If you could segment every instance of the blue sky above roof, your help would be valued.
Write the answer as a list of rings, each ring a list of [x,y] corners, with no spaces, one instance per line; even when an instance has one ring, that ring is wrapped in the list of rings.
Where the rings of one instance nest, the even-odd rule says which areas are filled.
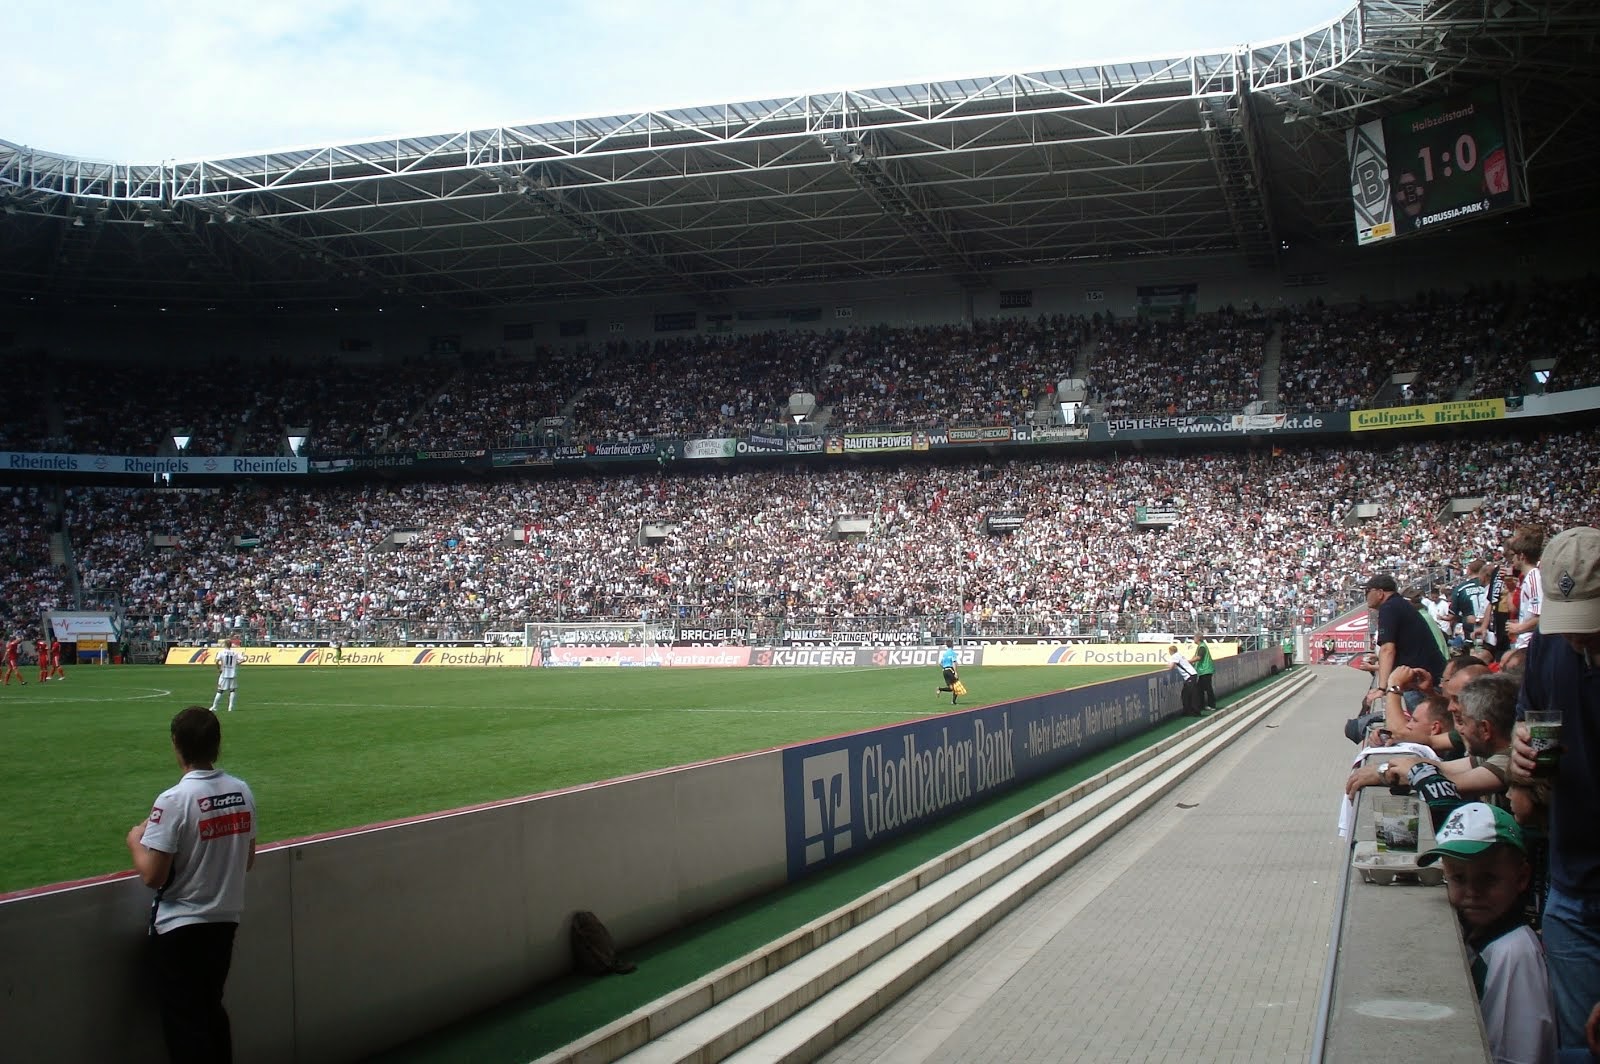
[[[1209,51],[1285,37],[1330,21],[1349,7],[1349,0],[1026,0],[883,2],[847,5],[801,0],[699,0],[678,6],[650,0],[530,3],[366,0],[265,0],[255,5],[203,5],[186,1],[156,6],[90,2],[74,5],[15,5],[0,17],[8,54],[8,101],[0,138],[60,154],[132,162],[231,155],[290,146],[352,142],[390,134],[413,134],[779,97],[788,94],[1073,67],[1106,61]]]

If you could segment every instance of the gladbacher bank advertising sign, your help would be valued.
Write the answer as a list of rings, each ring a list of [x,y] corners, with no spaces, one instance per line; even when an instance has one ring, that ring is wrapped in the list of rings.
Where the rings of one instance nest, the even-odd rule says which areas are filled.
[[[402,647],[377,647],[345,648],[337,654],[331,647],[310,648],[243,648],[245,665],[306,666],[526,667],[530,664],[528,648],[514,647]],[[219,648],[206,646],[175,646],[169,648],[164,663],[168,665],[215,665],[215,656]]]
[[[1368,410],[1351,411],[1351,432],[1381,430],[1425,426],[1435,426],[1503,419],[1506,415],[1504,398],[1498,398]]]

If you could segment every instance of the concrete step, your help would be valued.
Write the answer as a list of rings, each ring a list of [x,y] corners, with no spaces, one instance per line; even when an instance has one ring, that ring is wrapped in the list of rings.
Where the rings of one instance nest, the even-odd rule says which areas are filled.
[[[810,1059],[868,1018],[1170,790],[1312,678],[1307,671],[1202,721],[931,861],[866,896],[540,1060],[536,1064],[697,1062]]]

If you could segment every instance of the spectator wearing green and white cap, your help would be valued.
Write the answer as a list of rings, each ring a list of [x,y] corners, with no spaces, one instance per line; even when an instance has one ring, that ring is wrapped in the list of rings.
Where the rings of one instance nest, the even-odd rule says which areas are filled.
[[[1419,866],[1442,860],[1449,901],[1460,921],[1491,1052],[1495,1061],[1548,1062],[1556,1060],[1556,1028],[1550,986],[1539,938],[1526,921],[1523,902],[1533,878],[1521,828],[1508,811],[1476,801],[1456,808],[1437,831],[1435,845],[1417,857]]]

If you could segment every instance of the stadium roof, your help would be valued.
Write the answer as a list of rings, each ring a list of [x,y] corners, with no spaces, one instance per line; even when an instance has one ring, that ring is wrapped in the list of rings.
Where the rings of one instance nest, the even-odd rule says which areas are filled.
[[[654,295],[714,306],[728,290],[932,272],[981,288],[998,271],[1084,261],[1204,254],[1244,255],[1254,267],[1272,268],[1285,242],[1348,243],[1353,232],[1343,134],[1349,126],[1487,81],[1501,81],[1519,120],[1533,201],[1588,212],[1597,173],[1595,44],[1600,6],[1591,0],[1363,0],[1326,25],[1284,40],[1214,52],[973,79],[854,90],[151,165],[78,160],[0,141],[0,293],[25,299],[265,308],[427,304],[476,307]]]

